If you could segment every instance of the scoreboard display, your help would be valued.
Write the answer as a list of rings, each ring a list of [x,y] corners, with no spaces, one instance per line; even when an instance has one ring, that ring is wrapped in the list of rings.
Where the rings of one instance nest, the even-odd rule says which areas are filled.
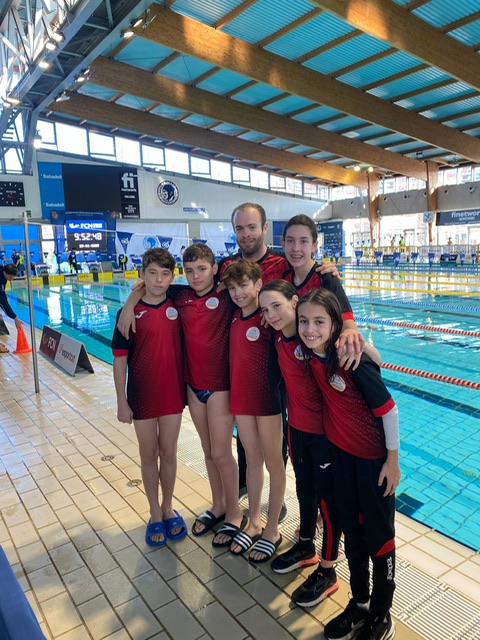
[[[80,220],[65,220],[66,229],[67,247],[69,251],[74,248],[78,251],[86,252],[93,251],[98,251],[103,252],[107,250],[107,230],[105,220]]]

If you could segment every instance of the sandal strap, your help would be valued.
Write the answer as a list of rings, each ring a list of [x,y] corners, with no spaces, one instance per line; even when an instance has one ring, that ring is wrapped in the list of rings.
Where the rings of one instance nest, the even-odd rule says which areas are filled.
[[[243,531],[239,531],[235,536],[232,541],[233,544],[238,544],[244,552],[249,550],[253,543],[252,537]]]
[[[217,530],[216,535],[223,534],[231,534],[232,532],[236,534],[236,533],[240,531],[240,527],[237,526],[229,523],[225,523]]]
[[[270,557],[275,553],[276,549],[275,544],[268,540],[262,538],[257,542],[252,550],[257,552],[262,553]]]

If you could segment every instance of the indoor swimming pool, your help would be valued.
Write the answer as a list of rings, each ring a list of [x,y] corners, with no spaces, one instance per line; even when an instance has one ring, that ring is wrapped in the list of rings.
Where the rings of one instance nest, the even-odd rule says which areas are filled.
[[[401,458],[402,480],[397,492],[397,507],[399,511],[474,549],[479,551],[480,507],[480,308],[479,304],[480,278],[477,272],[464,280],[436,272],[437,285],[444,288],[437,294],[428,293],[428,279],[413,276],[362,270],[361,275],[348,268],[345,273],[345,286],[362,333],[380,352],[386,367],[383,376],[399,407],[401,424]],[[46,287],[34,290],[35,323],[39,329],[45,324],[84,342],[89,353],[111,364],[110,340],[117,312],[127,297],[132,284],[122,280],[115,284],[74,283],[59,287]],[[13,307],[22,319],[29,321],[26,288],[16,285],[9,295]]]

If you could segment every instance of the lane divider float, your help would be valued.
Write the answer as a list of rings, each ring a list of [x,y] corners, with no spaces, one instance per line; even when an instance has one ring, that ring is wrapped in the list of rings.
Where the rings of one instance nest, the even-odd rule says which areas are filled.
[[[480,338],[480,332],[468,331],[458,329],[441,327],[430,325],[421,325],[413,323],[377,318],[364,318],[355,316],[355,321],[368,324],[378,324],[382,325],[409,328],[420,330],[438,332],[455,335],[459,335],[477,338]]]
[[[385,369],[413,375],[438,381],[478,390],[480,390],[480,383],[464,380],[450,376],[432,373],[411,368],[382,362],[380,366]]]

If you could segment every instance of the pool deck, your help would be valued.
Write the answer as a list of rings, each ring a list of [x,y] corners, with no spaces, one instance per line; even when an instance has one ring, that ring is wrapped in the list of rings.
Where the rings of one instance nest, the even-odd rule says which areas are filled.
[[[96,374],[80,373],[71,378],[39,355],[40,393],[35,395],[31,355],[0,355],[0,542],[48,640],[142,640],[247,639],[270,640],[323,638],[323,624],[343,609],[349,598],[347,562],[338,564],[341,585],[337,593],[307,612],[292,605],[289,595],[303,578],[301,572],[282,576],[273,573],[268,565],[253,567],[246,560],[211,548],[211,536],[185,539],[159,550],[147,546],[144,539],[147,505],[142,486],[129,486],[130,481],[141,478],[134,429],[117,422],[111,367],[91,357]],[[400,640],[480,639],[480,555],[398,513],[397,524],[397,587],[393,611]],[[209,490],[196,431],[186,410],[179,443],[175,507],[180,510],[190,528],[195,515],[209,506]],[[284,539],[282,549],[289,547],[298,519],[293,473],[289,464],[286,499],[290,515],[281,527]],[[0,339],[14,350],[16,331]]]

